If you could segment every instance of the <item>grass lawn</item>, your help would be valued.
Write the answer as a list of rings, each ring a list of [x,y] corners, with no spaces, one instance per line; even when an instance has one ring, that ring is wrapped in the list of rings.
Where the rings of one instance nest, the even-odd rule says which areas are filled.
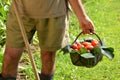
[[[120,2],[119,0],[86,0],[86,3],[84,4],[86,11],[89,16],[93,21],[95,25],[95,32],[103,39],[105,39],[105,42],[107,46],[110,46],[114,48],[115,50],[114,55],[115,53],[115,58],[112,60],[107,59],[109,58],[104,57],[102,62],[101,62],[96,66],[92,68],[79,67],[72,65],[72,64],[70,60],[70,56],[68,55],[62,55],[62,53],[58,53],[57,56],[57,67],[55,75],[55,80],[120,80],[120,66],[119,61],[120,45],[120,39],[119,35],[120,29],[120,10],[119,6]],[[74,14],[71,18],[70,16],[70,36],[71,42],[73,41],[75,36],[82,30],[79,29],[79,25],[76,19],[75,15]]]
[[[103,60],[96,66],[92,68],[79,67],[75,66],[71,63],[70,56],[69,54],[63,55],[63,53],[58,51],[57,53],[56,60],[56,69],[55,76],[54,80],[120,80],[120,59],[119,61],[120,55],[119,56],[120,50],[120,36],[119,38],[120,32],[120,0],[83,0],[85,1],[84,6],[86,10],[87,13],[94,23],[95,25],[95,32],[102,38],[100,39],[104,39],[107,46],[113,47],[115,50],[114,52],[115,56],[113,60],[109,60],[108,58],[104,56]],[[72,15],[70,17],[70,27],[69,34],[70,32],[70,37],[71,43],[77,35],[81,32],[81,28],[80,30],[79,25],[76,17],[73,12]],[[21,61],[25,61],[26,63],[24,64],[29,64],[21,67],[19,67],[19,71],[20,71],[26,74],[28,78],[28,80],[34,80],[34,74],[32,70],[31,64],[29,63],[29,59],[27,55],[25,54],[23,54]],[[40,70],[41,66],[39,54],[39,49],[37,49],[32,53],[36,53],[34,54],[35,58],[35,61],[37,65],[38,70]],[[0,53],[2,54],[2,50]],[[1,69],[1,65],[0,63],[0,67]],[[1,54],[0,57],[2,56]]]

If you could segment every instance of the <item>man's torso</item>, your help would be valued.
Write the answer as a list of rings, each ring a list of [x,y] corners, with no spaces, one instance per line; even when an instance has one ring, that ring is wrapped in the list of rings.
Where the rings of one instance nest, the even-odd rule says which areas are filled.
[[[16,0],[17,3],[17,7],[19,11],[20,15],[25,16],[27,16],[33,18],[44,18],[55,17],[65,15],[67,11],[66,10],[66,5],[65,0]],[[14,12],[14,10],[13,6],[11,6],[11,10],[9,11]]]

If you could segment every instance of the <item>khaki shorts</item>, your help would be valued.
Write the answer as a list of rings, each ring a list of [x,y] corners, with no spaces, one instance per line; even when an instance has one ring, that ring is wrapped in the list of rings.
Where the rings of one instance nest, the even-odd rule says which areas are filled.
[[[31,40],[34,40],[33,36],[36,31],[37,33],[37,34],[39,41],[40,48],[43,50],[51,51],[55,51],[63,47],[67,44],[68,44],[69,40],[68,29],[66,16],[62,16],[58,17],[52,18],[39,19],[35,19],[26,17],[22,17],[22,20],[24,24],[28,39],[29,42],[31,42]],[[21,34],[21,33],[18,22],[15,15],[11,15],[13,14],[11,12],[8,17],[7,23],[6,40],[6,45],[13,47],[14,47],[18,48],[23,47],[25,46],[23,38]]]

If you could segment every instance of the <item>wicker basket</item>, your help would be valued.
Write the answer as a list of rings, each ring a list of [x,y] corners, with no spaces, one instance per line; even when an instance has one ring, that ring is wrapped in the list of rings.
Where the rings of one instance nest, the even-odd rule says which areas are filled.
[[[75,53],[70,53],[70,57],[73,64],[73,65],[78,66],[82,66],[90,68],[91,67],[95,67],[93,66],[97,65],[98,62],[102,60],[103,56],[103,54],[102,53],[94,55],[93,54],[89,54],[92,55],[92,56],[88,58],[84,58],[80,53],[79,55],[76,51]],[[99,36],[95,33],[92,34],[96,35],[99,40],[101,47],[103,45],[101,40]],[[78,38],[82,33],[82,31],[76,38],[73,43],[74,44]],[[87,52],[86,54],[88,54]]]

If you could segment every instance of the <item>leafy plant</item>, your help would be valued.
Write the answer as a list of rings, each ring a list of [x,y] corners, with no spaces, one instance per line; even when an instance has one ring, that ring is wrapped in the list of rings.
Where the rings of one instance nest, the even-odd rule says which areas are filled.
[[[6,21],[9,9],[10,1],[11,0],[0,0],[1,4],[0,2],[0,44],[2,47],[5,43],[5,33],[6,25]]]

